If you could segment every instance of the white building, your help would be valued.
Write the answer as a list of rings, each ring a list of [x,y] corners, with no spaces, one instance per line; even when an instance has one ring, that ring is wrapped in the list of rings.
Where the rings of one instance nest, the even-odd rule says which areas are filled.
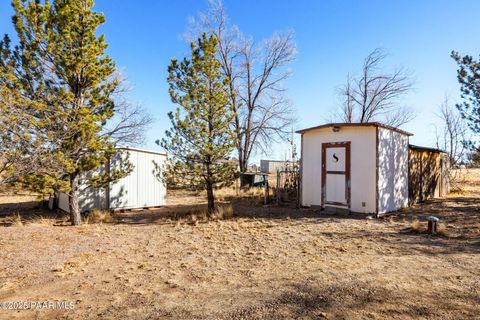
[[[402,130],[378,123],[332,123],[297,131],[301,136],[301,205],[306,206],[319,206],[323,208],[341,211],[345,210],[354,212],[380,214],[400,209],[408,206],[409,200],[408,180],[409,176],[409,138],[412,134]]]
[[[115,183],[111,183],[107,188],[93,188],[87,186],[86,181],[90,175],[86,175],[81,179],[79,196],[80,208],[81,212],[88,211],[94,209],[130,209],[160,206],[166,204],[166,186],[158,177],[158,171],[157,167],[162,167],[168,156],[164,153],[134,148],[118,148],[116,153],[106,165],[98,171],[109,170],[117,166],[123,161],[128,160],[133,166],[133,171],[127,176],[121,179]],[[69,212],[68,194],[60,193],[58,199],[58,207],[65,211]]]

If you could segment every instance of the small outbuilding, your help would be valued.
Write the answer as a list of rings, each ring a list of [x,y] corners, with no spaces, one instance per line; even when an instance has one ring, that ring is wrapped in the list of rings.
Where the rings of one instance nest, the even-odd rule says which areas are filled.
[[[409,189],[410,155],[409,138],[412,134],[403,130],[376,122],[370,123],[331,123],[297,131],[301,136],[301,178],[300,201],[302,206],[315,206],[336,211],[347,211],[380,215],[387,212],[395,211],[408,206],[410,195]]]
[[[298,162],[296,162],[285,160],[260,160],[260,169],[262,173],[268,174],[268,182],[270,186],[275,186],[278,178],[276,174],[280,171],[288,171],[286,170],[292,171],[298,169]]]
[[[117,151],[107,164],[99,169],[99,172],[110,171],[112,168],[119,167],[123,161],[129,161],[133,166],[132,172],[127,176],[114,183],[112,183],[106,188],[95,188],[87,186],[87,180],[94,173],[86,174],[80,182],[80,191],[79,195],[80,207],[81,212],[85,212],[93,209],[105,209],[109,210],[145,208],[152,207],[161,206],[166,204],[166,185],[159,177],[160,171],[168,156],[164,153],[135,148],[125,147],[123,148],[117,148]],[[69,208],[68,195],[64,193],[58,193],[58,207],[63,210],[69,212]]]
[[[443,196],[450,192],[449,175],[449,159],[448,154],[444,151],[439,149],[410,145],[409,148],[409,199],[410,205],[430,199]]]

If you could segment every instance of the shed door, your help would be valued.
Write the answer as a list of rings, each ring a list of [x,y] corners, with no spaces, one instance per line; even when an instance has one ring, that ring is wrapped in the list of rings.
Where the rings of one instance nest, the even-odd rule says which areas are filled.
[[[350,207],[350,142],[341,142],[337,143],[322,143],[322,206],[329,205],[343,206]]]

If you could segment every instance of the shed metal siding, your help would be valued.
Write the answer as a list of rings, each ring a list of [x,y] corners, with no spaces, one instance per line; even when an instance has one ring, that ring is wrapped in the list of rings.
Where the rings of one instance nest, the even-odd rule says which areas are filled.
[[[130,209],[166,205],[166,186],[158,177],[155,164],[159,166],[163,166],[166,160],[166,155],[149,151],[136,149],[123,148],[117,150],[117,153],[110,160],[110,168],[118,167],[122,162],[127,160],[131,162],[133,166],[133,170],[129,175],[110,185],[108,191],[103,188],[92,188],[86,186],[86,181],[93,174],[90,173],[83,176],[80,181],[81,185],[79,195],[80,208],[82,212],[88,211],[95,208],[100,209]],[[65,211],[69,212],[68,199],[68,195],[61,193],[59,195],[59,208]],[[101,168],[100,172],[107,169]]]
[[[262,173],[268,173],[268,182],[270,186],[274,186],[276,185],[277,177],[277,171],[283,171],[287,169],[285,168],[289,168],[292,169],[295,164],[296,163],[286,161],[274,160],[261,160],[260,163],[260,169]]]
[[[162,166],[166,160],[166,156],[162,154],[123,149],[118,152],[112,163],[112,167],[117,162],[124,161],[128,157],[130,162],[134,165],[134,169],[129,176],[122,179],[118,182],[112,185],[110,189],[110,209],[120,209],[149,207],[163,205],[165,204],[166,192],[166,186],[158,179],[155,164]]]
[[[137,185],[138,165],[138,152],[132,151],[119,150],[111,160],[111,167],[114,168],[121,165],[121,163],[127,160],[131,162],[134,167],[132,172],[129,175],[110,185],[110,209],[129,208],[137,208],[137,193],[140,186]]]
[[[378,213],[384,213],[398,210],[408,206],[408,151],[409,149],[408,136],[400,132],[380,127],[378,129],[378,195]]]

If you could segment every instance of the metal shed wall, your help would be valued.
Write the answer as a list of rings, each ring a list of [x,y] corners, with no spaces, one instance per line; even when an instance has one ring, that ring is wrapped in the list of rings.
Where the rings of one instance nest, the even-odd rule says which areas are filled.
[[[110,161],[109,167],[113,168],[120,165],[121,162],[127,160],[131,162],[133,166],[133,171],[126,177],[110,185],[108,189],[87,187],[86,182],[92,174],[91,172],[80,179],[81,187],[79,197],[81,211],[83,212],[91,210],[95,208],[100,209],[130,209],[166,205],[166,187],[164,183],[157,178],[156,165],[163,166],[166,160],[166,155],[162,153],[153,152],[145,150],[130,148],[119,148],[117,152]],[[59,208],[65,211],[69,212],[68,201],[68,195],[61,193],[59,195]],[[108,166],[98,169],[101,171],[108,170]]]
[[[408,206],[408,164],[409,140],[408,136],[400,132],[392,130],[386,128],[378,127],[378,209],[377,213],[384,213],[398,210]]]
[[[266,173],[268,173],[268,182],[270,186],[274,186],[276,185],[277,175],[277,170],[282,171],[286,169],[287,167],[291,169],[292,169],[295,164],[296,166],[296,163],[286,161],[278,160],[261,160],[260,163],[260,168],[261,172]]]
[[[110,187],[110,209],[131,208],[137,208],[157,206],[165,204],[166,192],[166,186],[157,178],[155,170],[155,164],[162,166],[166,160],[166,155],[150,152],[127,149],[121,149],[111,161],[111,166],[114,166],[128,157],[130,162],[134,164],[135,168],[130,175],[122,179]]]

